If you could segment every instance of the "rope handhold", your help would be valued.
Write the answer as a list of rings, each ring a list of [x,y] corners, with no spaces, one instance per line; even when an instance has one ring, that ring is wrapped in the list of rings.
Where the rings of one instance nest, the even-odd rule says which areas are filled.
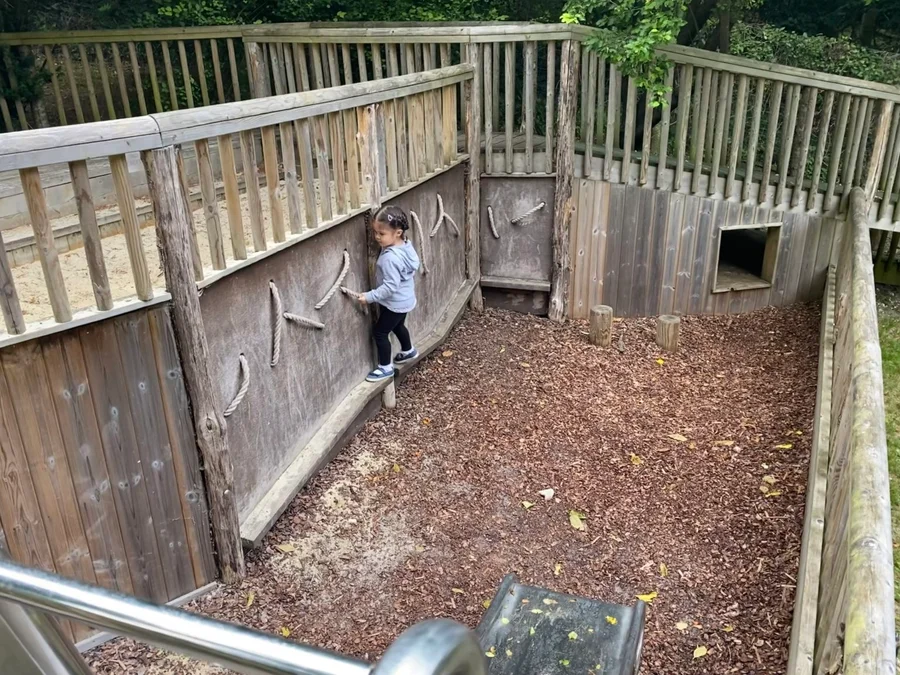
[[[492,234],[495,239],[500,239],[500,236],[496,228],[492,206],[488,205],[487,207],[487,211],[490,229]]]
[[[510,224],[516,225],[530,216],[539,211],[543,209],[546,205],[546,203],[542,201],[536,206],[524,213],[510,220]]]
[[[241,382],[237,393],[222,415],[227,418],[234,412],[243,400],[246,395],[249,388],[250,378],[249,365],[245,356],[240,353],[239,358],[240,362]]]
[[[287,312],[283,312],[283,318],[302,325],[321,330],[325,329],[325,324],[302,316]]]
[[[422,274],[427,275],[429,271],[427,262],[426,247],[426,240],[421,222],[417,214],[411,210],[410,213],[415,229],[415,236],[420,248],[419,252],[421,265]]]
[[[446,220],[453,228],[457,237],[461,235],[461,232],[458,226],[449,214],[445,212],[443,201],[441,196],[438,192],[437,197],[439,209],[437,220],[430,233],[430,237],[434,237],[437,233],[444,221]]]
[[[337,279],[325,295],[315,306],[315,310],[320,310],[333,296],[337,291],[345,278],[349,272],[350,266],[350,256],[346,249],[343,253],[343,267]]]
[[[283,326],[283,306],[280,294],[274,282],[273,280],[269,282],[270,289],[275,305],[275,316],[273,330],[273,343],[272,356],[270,364],[273,367],[277,365],[280,359],[281,341]]]

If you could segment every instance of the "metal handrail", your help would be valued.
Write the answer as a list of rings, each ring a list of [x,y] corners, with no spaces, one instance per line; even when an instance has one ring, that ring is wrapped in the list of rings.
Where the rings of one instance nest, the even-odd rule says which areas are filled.
[[[383,660],[373,668],[364,661],[319,648],[295,643],[248,628],[193,614],[177,608],[157,604],[20,565],[3,558],[0,552],[0,599],[9,601],[75,620],[149,643],[158,647],[214,663],[238,672],[250,675],[407,675],[486,675],[484,657],[472,632],[460,624],[447,620],[427,621],[412,627],[389,648]]]

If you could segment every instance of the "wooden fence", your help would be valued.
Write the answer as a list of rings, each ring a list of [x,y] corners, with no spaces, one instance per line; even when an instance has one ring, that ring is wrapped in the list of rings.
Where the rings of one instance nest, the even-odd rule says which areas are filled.
[[[357,138],[358,113],[372,103],[408,108],[410,116],[386,121],[389,131],[405,142],[387,146],[389,190],[401,190],[458,161],[456,134],[448,132],[457,126],[456,101],[458,84],[472,78],[473,67],[464,64],[421,73],[333,88],[319,93],[296,93],[71,128],[25,131],[5,136],[0,153],[0,170],[17,169],[27,199],[47,300],[55,323],[27,322],[20,303],[15,270],[0,245],[0,300],[7,332],[14,342],[70,322],[96,319],[98,313],[119,312],[166,296],[158,286],[161,274],[153,242],[142,235],[125,154],[138,151],[147,163],[150,149],[173,145],[191,150],[198,169],[201,214],[194,218],[193,261],[196,280],[205,283],[291,243],[306,232],[367,208]],[[83,236],[86,270],[64,266],[57,252],[40,173],[42,165],[68,163]],[[99,233],[86,162],[97,157],[108,160],[114,179],[128,257],[127,264],[111,270]],[[73,307],[67,288],[90,276],[93,307]],[[390,181],[390,167],[398,166],[397,148],[409,153],[410,163]],[[111,283],[112,274],[131,276],[131,284]],[[260,54],[254,44],[247,50],[258,67]],[[181,171],[185,197],[194,190]],[[219,209],[219,188],[224,192],[224,214]],[[441,107],[441,125],[431,116]]]

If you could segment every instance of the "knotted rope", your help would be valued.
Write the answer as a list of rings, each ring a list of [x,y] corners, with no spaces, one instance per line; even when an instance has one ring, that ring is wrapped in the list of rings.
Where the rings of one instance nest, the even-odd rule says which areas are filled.
[[[443,201],[441,196],[438,192],[437,197],[439,209],[436,222],[430,233],[430,237],[434,237],[445,220],[450,223],[454,230],[457,237],[461,235],[461,232],[458,226],[449,214],[445,212]]]
[[[270,364],[273,367],[277,365],[280,359],[281,341],[283,326],[283,306],[280,294],[274,282],[273,280],[269,282],[270,289],[275,305],[275,315],[273,331],[273,345],[272,356]]]
[[[510,223],[516,225],[530,216],[544,208],[546,204],[542,201],[536,206],[524,213],[510,220]]]
[[[330,300],[340,287],[343,281],[349,272],[350,264],[350,258],[349,253],[345,250],[343,253],[343,267],[337,279],[322,299],[315,305],[315,309],[319,310]]]
[[[283,318],[302,325],[321,330],[325,329],[325,324],[302,316],[287,312],[284,312]]]
[[[490,229],[492,234],[495,239],[500,239],[500,236],[496,228],[492,206],[491,208],[490,204],[487,208],[488,217]]]
[[[417,214],[411,210],[410,213],[415,229],[415,236],[420,249],[419,253],[420,257],[422,274],[427,275],[429,271],[427,262],[426,247],[426,240],[421,222]]]
[[[243,400],[249,390],[250,378],[249,365],[243,353],[239,355],[241,374],[241,383],[237,393],[229,405],[222,414],[227,418],[234,412]]]

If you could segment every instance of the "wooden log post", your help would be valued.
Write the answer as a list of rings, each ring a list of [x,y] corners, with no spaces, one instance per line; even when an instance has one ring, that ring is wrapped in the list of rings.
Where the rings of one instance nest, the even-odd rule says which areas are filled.
[[[605,305],[599,305],[590,308],[590,319],[589,342],[594,345],[604,347],[610,347],[612,339],[612,331],[613,311],[612,307]]]
[[[192,263],[191,242],[192,234],[178,174],[176,151],[173,146],[151,151],[149,189],[154,209],[161,265],[165,275],[166,285],[171,297],[173,327],[192,409],[197,443],[203,460],[212,529],[216,544],[219,567],[224,583],[234,583],[245,576],[245,568],[234,486],[233,467],[229,452],[220,403],[212,379],[209,353]]]
[[[466,247],[466,270],[467,278],[476,284],[469,302],[470,309],[478,313],[483,312],[484,304],[480,284],[481,273],[480,266],[480,215],[481,135],[482,114],[481,95],[483,85],[482,60],[483,45],[470,43],[467,47],[467,61],[474,66],[474,78],[465,83],[464,97],[467,143],[467,151],[469,155],[469,163],[466,175],[466,190],[465,194],[466,210],[465,235]]]
[[[574,209],[573,197],[574,149],[579,59],[578,43],[568,40],[562,44],[558,117],[558,132],[555,164],[556,168],[554,215],[552,238],[552,263],[549,319],[562,323],[566,317],[571,265],[569,250],[569,238]]]
[[[678,349],[680,333],[680,317],[671,315],[662,315],[658,317],[657,326],[657,344],[663,349],[670,352],[676,352]]]

